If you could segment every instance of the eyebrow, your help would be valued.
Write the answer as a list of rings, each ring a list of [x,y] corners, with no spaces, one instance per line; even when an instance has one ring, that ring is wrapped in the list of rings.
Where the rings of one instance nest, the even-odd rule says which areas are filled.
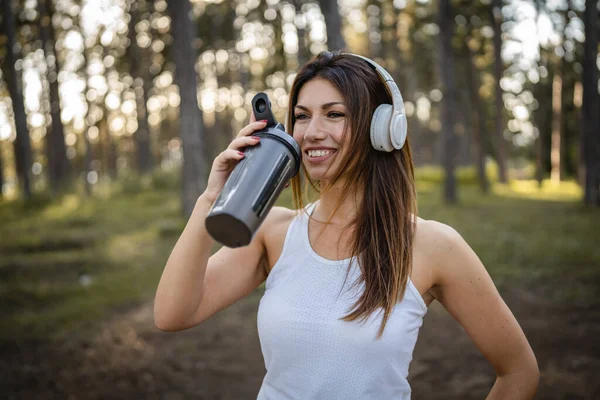
[[[326,103],[321,106],[322,109],[326,109],[334,105],[338,105],[338,104],[342,105],[346,105],[342,102],[328,102],[330,103]],[[297,104],[295,107],[306,111],[309,111],[308,108],[302,105]]]

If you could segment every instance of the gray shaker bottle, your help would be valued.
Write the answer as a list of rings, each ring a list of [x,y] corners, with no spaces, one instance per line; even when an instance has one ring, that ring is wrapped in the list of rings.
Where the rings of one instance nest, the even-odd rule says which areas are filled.
[[[248,245],[286,184],[298,172],[301,162],[301,150],[296,141],[284,131],[284,127],[275,120],[270,108],[270,102],[266,94],[260,92],[252,99],[252,107],[257,120],[267,120],[267,126],[259,131],[254,131],[254,135],[260,137],[260,143],[245,148],[245,157],[236,165],[206,218],[206,229],[215,240],[228,247],[234,248]]]

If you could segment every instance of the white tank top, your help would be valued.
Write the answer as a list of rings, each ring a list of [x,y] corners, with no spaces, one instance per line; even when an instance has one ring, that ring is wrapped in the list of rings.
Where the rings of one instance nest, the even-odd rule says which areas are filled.
[[[308,239],[308,216],[301,212],[290,224],[280,257],[267,277],[264,294],[259,305],[257,319],[259,338],[267,372],[258,395],[259,400],[295,399],[300,400],[322,399],[327,400],[341,399],[380,400],[387,399],[410,400],[411,388],[406,378],[420,327],[427,308],[419,292],[409,278],[404,298],[396,304],[386,326],[381,339],[376,338],[382,318],[382,309],[375,312],[363,324],[359,321],[346,322],[339,319],[347,314],[364,289],[364,283],[349,289],[360,273],[360,268],[353,262],[351,271],[344,286],[347,267],[355,258],[343,260],[328,260],[314,252]],[[311,214],[315,204],[307,206]]]

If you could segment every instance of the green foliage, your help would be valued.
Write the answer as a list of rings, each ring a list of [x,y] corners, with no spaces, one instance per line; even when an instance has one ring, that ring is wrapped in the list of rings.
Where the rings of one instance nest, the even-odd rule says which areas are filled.
[[[430,184],[443,184],[445,177],[445,173],[442,167],[431,165],[426,165],[415,169],[415,177],[418,182]],[[477,171],[474,166],[469,166],[467,167],[459,167],[455,169],[456,180],[458,185],[478,185],[479,183]],[[486,174],[490,182],[497,182],[497,165],[490,161],[486,167]]]
[[[177,192],[181,187],[181,168],[175,168],[169,169],[158,168],[146,175],[141,175],[132,170],[127,170],[122,172],[116,182],[112,190],[125,195],[132,194],[136,194],[145,191],[151,190]]]
[[[180,190],[181,186],[181,168],[165,169],[161,168],[157,168],[152,172],[151,177],[151,186],[155,189],[161,191],[172,191],[174,192]]]
[[[127,170],[122,173],[119,177],[117,181],[117,190],[123,194],[135,194],[140,192],[149,188],[151,184],[151,180],[150,176],[141,176],[132,170]]]

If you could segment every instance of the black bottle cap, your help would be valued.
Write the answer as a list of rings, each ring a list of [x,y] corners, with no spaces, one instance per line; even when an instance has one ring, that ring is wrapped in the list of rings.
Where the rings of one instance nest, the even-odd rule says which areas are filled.
[[[266,126],[269,127],[277,125],[277,121],[274,116],[271,109],[271,103],[268,97],[264,92],[260,92],[253,97],[252,102],[252,106],[255,117],[257,121],[266,120],[267,122]]]

